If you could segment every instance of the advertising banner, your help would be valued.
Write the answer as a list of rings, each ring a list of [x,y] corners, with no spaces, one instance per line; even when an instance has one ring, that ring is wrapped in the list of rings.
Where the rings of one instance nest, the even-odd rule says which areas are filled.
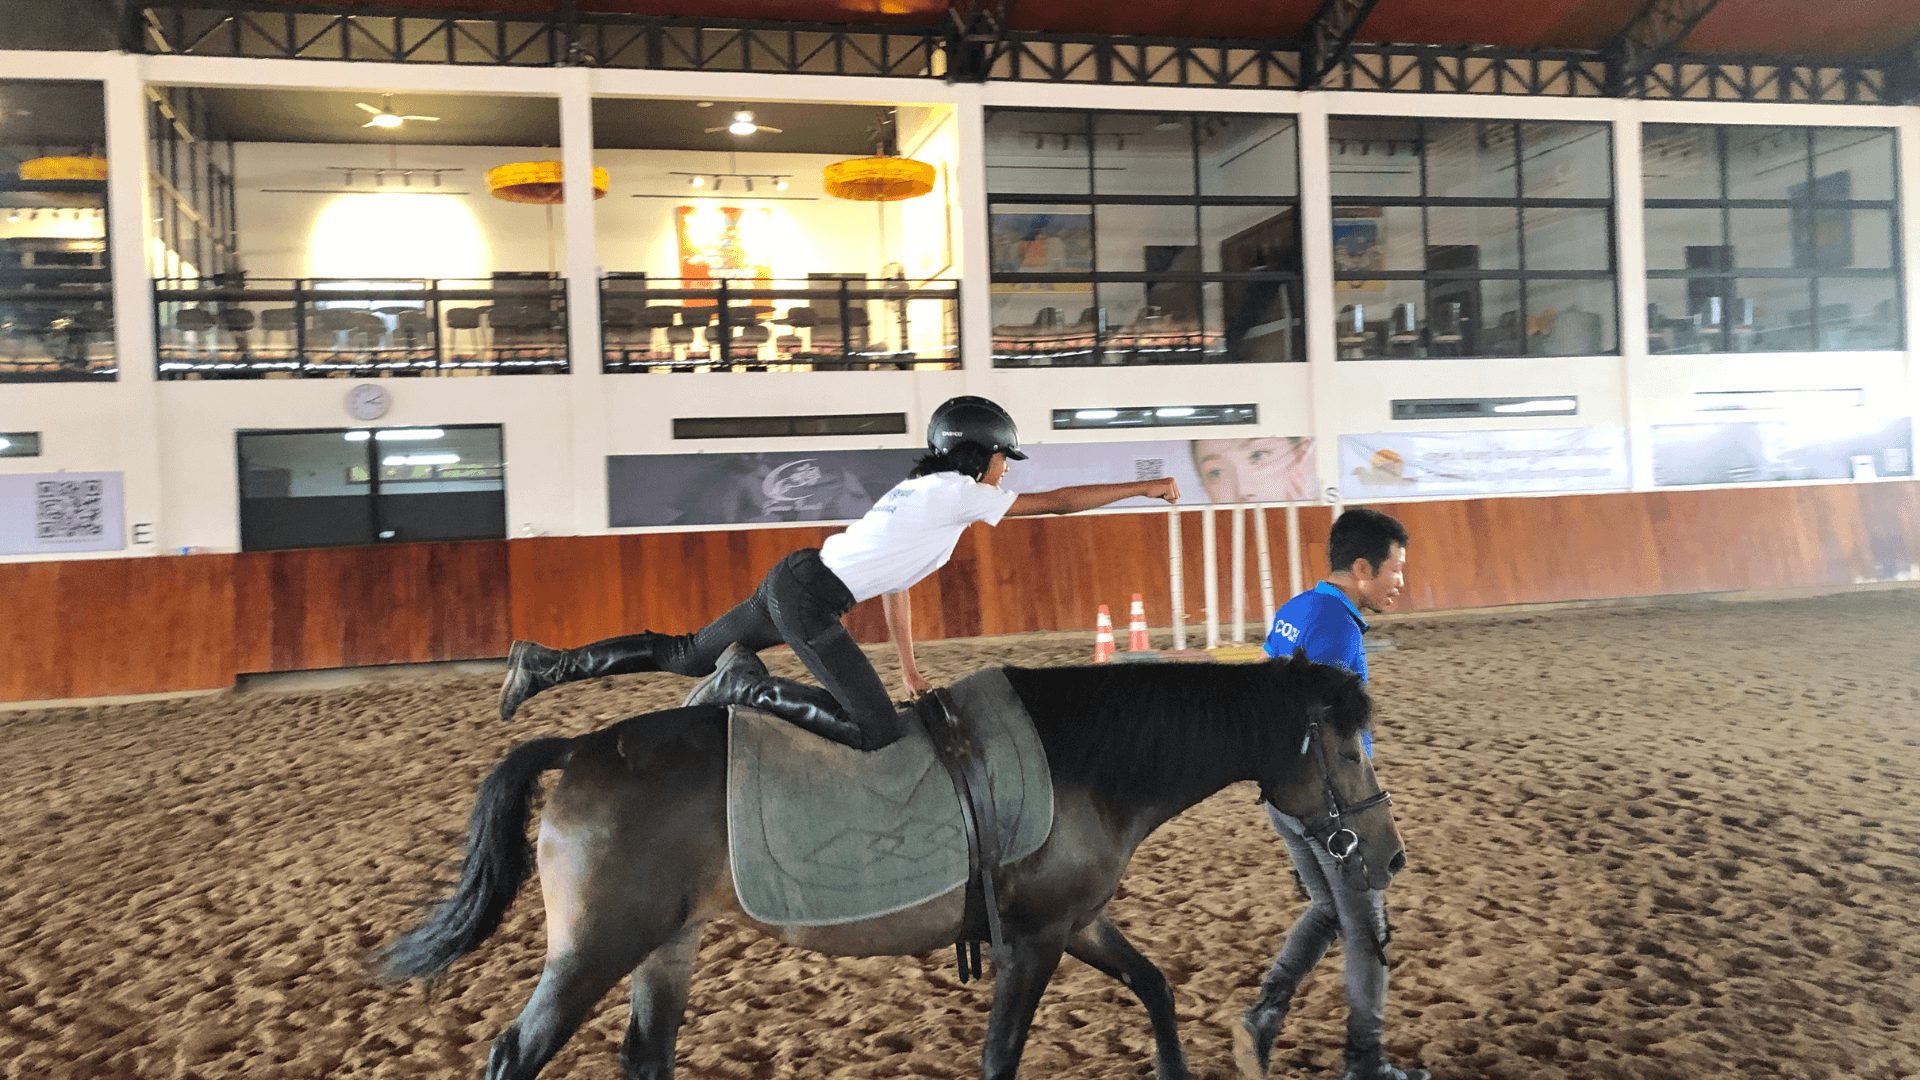
[[[1576,428],[1368,434],[1341,436],[1341,487],[1344,498],[1389,500],[1421,497],[1623,490],[1631,486],[1627,442],[1624,428]]]

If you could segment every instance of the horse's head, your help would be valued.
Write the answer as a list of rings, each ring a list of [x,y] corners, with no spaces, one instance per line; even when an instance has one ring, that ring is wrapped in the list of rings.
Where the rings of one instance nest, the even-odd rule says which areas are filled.
[[[1327,850],[1340,866],[1349,886],[1358,889],[1383,889],[1405,864],[1405,852],[1392,816],[1387,793],[1378,784],[1359,737],[1371,721],[1371,702],[1361,678],[1341,668],[1309,662],[1297,651],[1290,660],[1276,661],[1295,688],[1295,700],[1304,711],[1300,739],[1278,749],[1280,760],[1270,763],[1271,776],[1263,782],[1263,795],[1280,811],[1306,823],[1315,843]]]

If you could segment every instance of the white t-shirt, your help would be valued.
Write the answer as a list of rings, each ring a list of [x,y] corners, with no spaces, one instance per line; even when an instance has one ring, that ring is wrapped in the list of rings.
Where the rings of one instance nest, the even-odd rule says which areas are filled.
[[[845,531],[828,538],[821,546],[821,561],[841,579],[857,601],[905,589],[922,580],[948,561],[966,527],[978,521],[996,525],[1018,497],[1014,492],[987,485],[957,472],[944,472],[905,480],[885,494],[866,515]]]

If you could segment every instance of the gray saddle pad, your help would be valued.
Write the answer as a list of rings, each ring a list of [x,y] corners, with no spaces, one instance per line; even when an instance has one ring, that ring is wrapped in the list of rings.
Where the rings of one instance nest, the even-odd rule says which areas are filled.
[[[903,739],[872,753],[851,750],[764,713],[737,707],[731,710],[728,788],[732,874],[737,895],[748,916],[778,925],[829,925],[877,917],[917,905],[966,885],[969,858],[958,798],[951,779],[917,719]],[[1031,721],[1004,675],[997,668],[971,675],[949,689],[963,723],[983,747],[1006,863],[1037,851],[1051,831],[1053,815],[1051,779],[1043,749]]]

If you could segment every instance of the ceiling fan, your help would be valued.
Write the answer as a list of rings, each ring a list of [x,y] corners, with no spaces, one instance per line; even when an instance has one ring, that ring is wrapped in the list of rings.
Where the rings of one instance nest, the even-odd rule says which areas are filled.
[[[405,122],[411,120],[430,122],[440,121],[441,117],[409,114],[397,114],[392,111],[390,95],[383,95],[382,107],[376,108],[364,102],[356,102],[356,107],[370,114],[370,119],[361,127],[390,129],[399,127]]]
[[[733,112],[731,122],[726,125],[706,128],[705,133],[727,132],[739,136],[748,136],[758,132],[781,133],[784,129],[756,123],[752,110],[741,109]]]

